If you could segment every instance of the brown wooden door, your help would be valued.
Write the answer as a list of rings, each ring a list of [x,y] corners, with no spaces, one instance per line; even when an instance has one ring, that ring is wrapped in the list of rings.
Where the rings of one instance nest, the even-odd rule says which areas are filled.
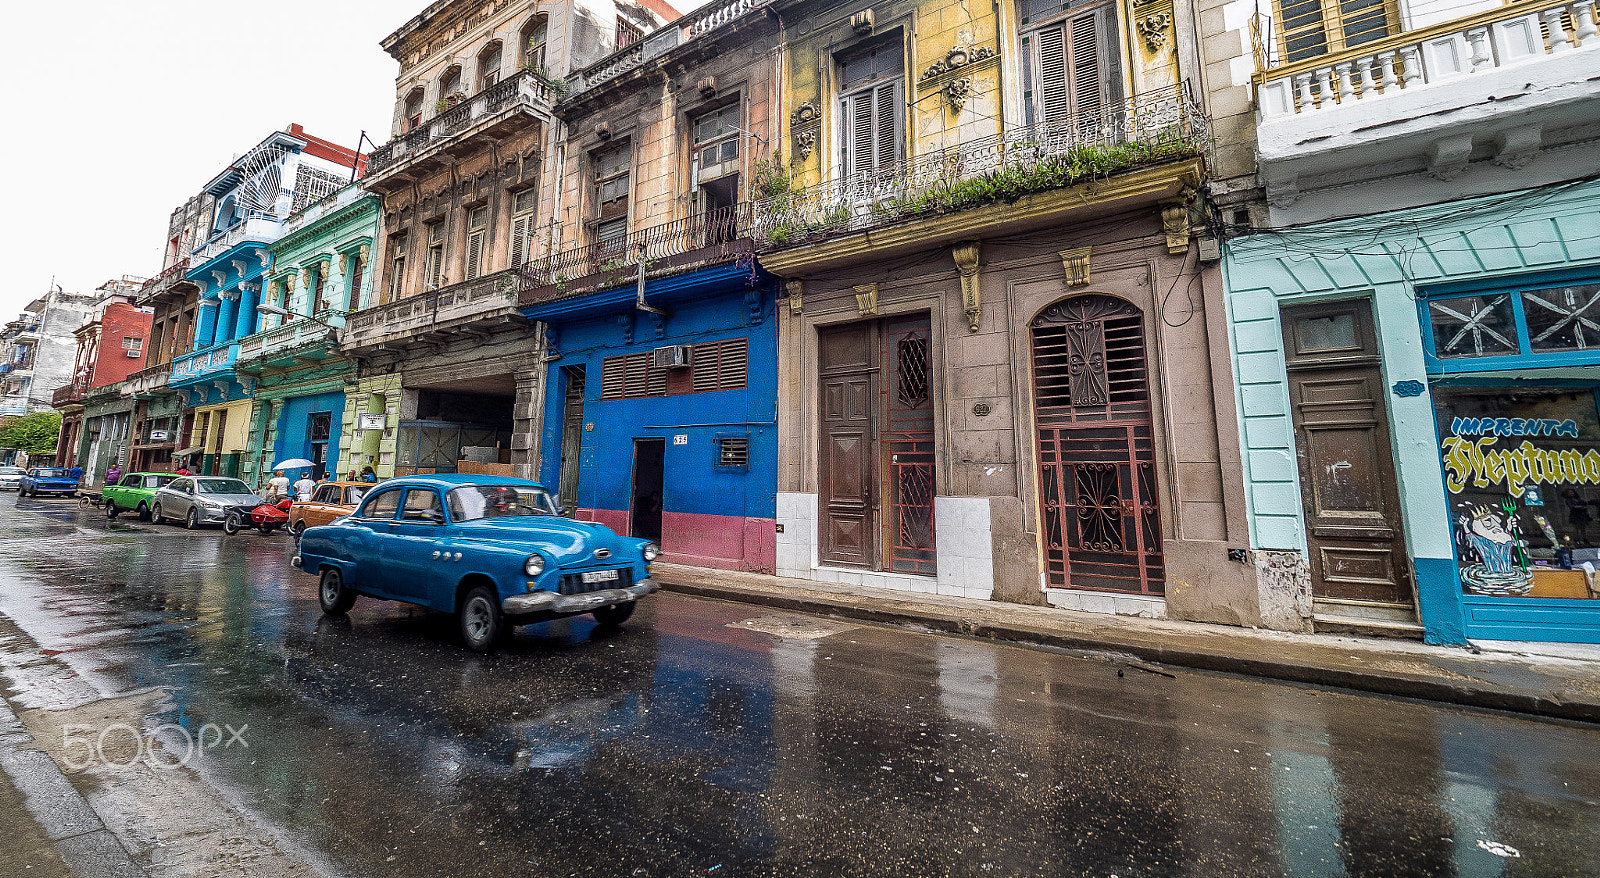
[[[1314,597],[1413,604],[1384,399],[1385,391],[1368,300],[1353,301],[1285,308],[1282,314],[1288,377]]]
[[[819,337],[821,409],[819,471],[820,553],[823,563],[870,567],[876,563],[876,528],[877,438],[873,419],[876,379],[873,351],[878,329],[876,322],[866,322],[822,331]]]

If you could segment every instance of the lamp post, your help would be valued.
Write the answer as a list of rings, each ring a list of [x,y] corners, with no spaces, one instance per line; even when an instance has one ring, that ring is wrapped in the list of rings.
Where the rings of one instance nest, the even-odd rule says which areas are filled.
[[[337,332],[338,328],[315,316],[297,314],[286,309],[269,304],[264,303],[257,306],[257,311],[262,314],[288,318],[293,317],[313,321]]]

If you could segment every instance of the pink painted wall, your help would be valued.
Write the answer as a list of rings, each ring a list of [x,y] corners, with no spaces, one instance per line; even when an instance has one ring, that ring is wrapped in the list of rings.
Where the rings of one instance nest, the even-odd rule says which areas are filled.
[[[766,573],[776,573],[776,537],[775,520],[663,511],[662,561],[695,566]],[[575,518],[604,524],[620,534],[629,534],[631,525],[627,510],[580,509],[575,512]]]

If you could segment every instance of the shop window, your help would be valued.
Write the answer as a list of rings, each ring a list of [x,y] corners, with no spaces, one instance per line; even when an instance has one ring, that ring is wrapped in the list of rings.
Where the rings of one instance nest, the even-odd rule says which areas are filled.
[[[715,448],[716,458],[714,466],[716,470],[734,472],[749,472],[749,434],[725,435],[720,434],[715,437]]]
[[[1431,296],[1425,302],[1425,317],[1431,372],[1462,372],[1498,366],[1522,366],[1537,367],[1600,362],[1600,282]]]
[[[1491,597],[1593,599],[1600,596],[1582,565],[1600,565],[1600,413],[1593,388],[1434,387],[1433,393],[1450,522],[1455,537],[1460,585],[1464,594]]]

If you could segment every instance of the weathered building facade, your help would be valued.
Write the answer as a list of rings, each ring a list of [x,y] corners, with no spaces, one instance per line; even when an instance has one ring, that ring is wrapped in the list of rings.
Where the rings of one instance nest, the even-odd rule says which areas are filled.
[[[266,276],[266,302],[271,311],[263,312],[260,331],[240,339],[235,369],[253,385],[248,444],[239,475],[252,485],[267,478],[275,461],[298,458],[312,461],[312,473],[344,474],[353,465],[348,453],[358,426],[346,417],[347,387],[355,382],[355,366],[339,350],[338,332],[348,314],[370,295],[372,280],[371,250],[377,226],[377,199],[351,183],[295,212],[283,225],[282,236],[269,247],[271,267]]]
[[[541,194],[542,169],[556,163],[551,105],[563,92],[566,72],[602,57],[662,21],[664,6],[589,0],[548,5],[501,0],[489,4],[461,1],[435,4],[385,39],[383,46],[400,65],[392,140],[373,151],[363,185],[382,200],[374,294],[345,324],[343,348],[361,364],[349,416],[384,428],[364,430],[351,447],[353,467],[371,465],[381,475],[455,471],[462,459],[532,474],[542,356],[539,340],[516,306],[521,277],[515,269],[549,244],[557,207]]]
[[[1254,569],[1240,561],[1246,533],[1221,285],[1200,191],[1213,174],[1194,21],[1170,9],[1119,4],[823,4],[777,3],[788,30],[782,162],[792,179],[773,186],[757,215],[761,266],[784,278],[787,299],[779,311],[778,571],[788,576],[1136,615],[1267,625]]]
[[[140,369],[146,360],[152,312],[132,304],[145,279],[126,276],[104,283],[97,291],[100,300],[89,320],[75,332],[78,348],[72,381],[55,391],[53,404],[64,416],[55,460],[59,465],[83,467],[85,485],[99,484],[107,466],[125,466],[133,399],[124,392],[127,377]]]
[[[1596,311],[1600,306],[1600,229],[1594,208],[1600,88],[1594,77],[1600,46],[1592,3],[1449,5],[1401,2],[1332,22],[1284,20],[1259,55],[1259,164],[1268,202],[1261,227],[1227,244],[1229,332],[1238,374],[1252,545],[1281,571],[1307,582],[1306,614],[1315,627],[1376,631],[1456,644],[1470,638],[1600,642],[1600,585],[1583,567],[1600,563],[1600,536],[1593,534],[1600,478]]]
[[[298,124],[272,133],[203,187],[215,201],[209,232],[191,251],[185,276],[199,288],[191,348],[174,357],[168,388],[181,394],[185,405],[175,454],[198,473],[238,476],[250,434],[252,378],[240,376],[236,368],[240,340],[254,333],[260,324],[259,305],[282,307],[262,298],[263,292],[274,293],[280,288],[263,288],[272,263],[269,246],[281,236],[283,223],[293,212],[336,191],[356,174],[358,161],[353,151],[305,133]],[[323,290],[326,279],[320,273],[306,281]]]
[[[774,491],[777,457],[775,283],[754,263],[749,193],[777,135],[777,19],[768,9],[746,0],[705,6],[568,78],[571,93],[555,109],[568,132],[552,182],[558,186],[560,248],[529,265],[522,313],[545,328],[539,477],[580,517],[603,522],[617,531],[658,541],[667,561],[766,572],[775,572]]]
[[[96,302],[96,294],[69,293],[57,287],[27,304],[17,318],[0,327],[0,415],[20,415],[51,408],[56,390],[72,382],[77,350],[76,331],[92,313]]]

